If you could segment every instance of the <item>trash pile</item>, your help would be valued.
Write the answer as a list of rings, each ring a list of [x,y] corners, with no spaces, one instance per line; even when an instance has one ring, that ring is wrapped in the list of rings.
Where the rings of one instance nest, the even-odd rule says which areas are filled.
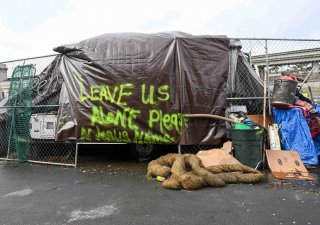
[[[296,76],[288,73],[283,73],[280,79],[276,79],[271,100],[272,112],[274,118],[274,122],[279,129],[279,134],[281,142],[282,150],[291,150],[298,152],[304,164],[311,165],[319,165],[318,156],[320,153],[320,105],[313,102],[313,100],[306,97],[300,93],[301,87],[299,89]]]
[[[196,190],[206,186],[215,187],[222,187],[230,183],[256,183],[264,180],[264,175],[256,169],[266,167],[266,158],[271,172],[277,179],[296,180],[316,180],[309,172],[305,166],[319,165],[320,145],[320,106],[300,93],[297,80],[295,76],[285,74],[275,81],[271,102],[272,110],[272,116],[267,114],[265,108],[263,115],[247,115],[246,105],[234,105],[227,108],[226,117],[204,114],[187,114],[188,118],[205,118],[226,120],[229,132],[228,136],[232,141],[232,152],[230,147],[226,148],[227,143],[220,149],[204,150],[195,154],[168,154],[150,162],[148,166],[147,178],[156,178],[161,181],[164,188],[175,189]]]

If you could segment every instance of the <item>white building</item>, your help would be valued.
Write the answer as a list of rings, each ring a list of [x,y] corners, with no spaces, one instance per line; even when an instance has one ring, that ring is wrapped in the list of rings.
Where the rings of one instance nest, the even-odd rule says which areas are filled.
[[[8,80],[7,75],[7,71],[8,69],[5,64],[0,63],[0,101],[6,96],[8,95],[10,83]]]
[[[8,95],[10,85],[10,81],[8,80],[4,80],[6,81],[1,81],[0,84],[0,100],[4,98],[5,96],[9,96]]]

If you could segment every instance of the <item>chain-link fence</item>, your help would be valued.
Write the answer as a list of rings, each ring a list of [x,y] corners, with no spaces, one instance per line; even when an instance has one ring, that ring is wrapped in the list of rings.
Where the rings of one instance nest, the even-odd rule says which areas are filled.
[[[230,62],[227,93],[227,111],[232,108],[243,111],[248,114],[257,115],[262,115],[264,106],[264,82],[266,82],[266,112],[271,113],[270,99],[271,99],[274,81],[279,78],[283,72],[292,73],[298,77],[298,88],[301,94],[315,103],[320,104],[320,74],[319,70],[320,54],[320,40],[284,39],[265,39],[243,38],[234,38],[231,40],[230,57]],[[196,153],[200,150],[210,149],[218,146],[206,145],[187,145],[179,147],[182,153]]]
[[[212,145],[182,145],[180,146],[179,147],[179,152],[183,154],[186,153],[195,154],[199,152],[201,150],[207,150],[217,148],[220,146]]]
[[[63,81],[59,73],[55,71],[53,66],[59,55],[51,55],[47,56],[10,61],[0,63],[1,67],[0,93],[2,97],[0,100],[0,158],[6,160],[11,160],[23,162],[26,161],[40,163],[53,164],[71,166],[76,166],[77,158],[77,145],[76,141],[71,140],[64,142],[55,141],[55,130],[57,126],[57,115],[59,107],[59,101],[60,89]],[[15,76],[17,68],[32,68],[33,74]],[[30,97],[30,104],[26,103],[28,99],[26,90],[31,90]],[[27,79],[29,83],[25,83]],[[21,132],[26,130],[28,132]]]
[[[242,109],[248,114],[252,114],[261,115],[264,107],[264,79],[267,85],[266,100],[266,109],[270,114],[270,107],[269,100],[272,94],[273,82],[280,77],[282,72],[287,72],[294,73],[298,78],[299,83],[298,86],[302,95],[309,98],[315,103],[320,103],[320,74],[319,70],[320,54],[320,40],[276,39],[233,38],[231,41],[229,74],[227,92],[227,109],[235,106]],[[10,132],[5,117],[7,108],[3,103],[8,97],[11,76],[14,70],[17,66],[28,65],[32,65],[36,68],[36,73],[33,79],[33,98],[32,113],[29,124],[30,128],[30,150],[28,154],[28,161],[56,163],[67,165],[75,165],[77,156],[77,145],[75,141],[61,142],[54,141],[54,130],[56,127],[56,118],[59,105],[59,93],[63,80],[60,75],[55,69],[54,65],[55,61],[59,55],[48,56],[11,61],[0,63],[0,158],[7,159],[18,159],[10,150]],[[201,150],[217,147],[213,145],[188,145],[178,147],[182,153],[195,153]]]
[[[235,91],[229,91],[228,105],[246,105],[249,114],[261,114],[263,107],[263,85],[262,81],[266,78],[267,88],[267,99],[271,98],[274,81],[279,78],[283,72],[291,73],[297,76],[298,80],[298,88],[303,95],[315,103],[320,103],[320,74],[319,70],[320,54],[320,40],[280,39],[256,39],[240,38],[239,48],[241,48],[241,58],[238,54],[238,61],[236,68]],[[261,83],[254,88],[251,87],[252,79],[248,80],[248,74],[250,71],[246,64],[238,62],[243,59],[247,60],[248,64],[252,70],[260,79]],[[270,111],[270,105],[268,100],[267,105],[267,110]]]

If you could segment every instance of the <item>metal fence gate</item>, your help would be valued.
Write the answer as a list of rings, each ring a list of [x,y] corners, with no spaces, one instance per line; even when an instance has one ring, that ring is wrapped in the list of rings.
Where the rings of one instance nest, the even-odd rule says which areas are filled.
[[[265,79],[267,83],[267,99],[270,100],[274,80],[280,77],[282,72],[288,71],[297,75],[302,93],[316,103],[320,104],[320,74],[319,70],[320,54],[320,40],[300,39],[280,39],[232,38],[239,41],[241,50],[254,74],[262,81]],[[57,99],[57,95],[53,95],[52,98],[47,98],[45,102],[40,102],[32,106],[32,115],[30,124],[32,133],[31,132],[30,151],[28,161],[35,162],[75,166],[77,158],[77,143],[71,140],[67,142],[56,142],[52,136],[55,125],[55,115],[59,106]],[[7,130],[5,119],[1,118],[2,112],[7,110],[7,106],[1,105],[1,101],[6,97],[10,84],[11,75],[14,69],[18,66],[32,64],[36,69],[33,88],[34,97],[45,95],[48,90],[54,89],[61,84],[56,73],[50,77],[46,77],[44,73],[48,65],[53,62],[58,55],[52,55],[40,57],[10,61],[0,63],[0,72],[5,71],[8,79],[0,82],[0,159],[18,159],[9,154],[9,143],[8,143],[10,131]],[[236,105],[245,105],[249,114],[261,114],[263,109],[263,95],[255,92],[248,88],[250,84],[247,80],[248,72],[248,68],[241,64],[237,64],[235,69],[237,77],[235,81],[239,83],[240,88],[238,92],[229,94],[227,100],[227,106]],[[179,146],[179,150],[183,153],[195,153],[202,149],[208,149],[214,147],[211,145],[189,145],[187,146]],[[270,101],[267,102],[267,110],[270,114]]]
[[[58,75],[51,71],[53,75],[49,77],[45,75],[48,67],[55,59],[58,55],[45,56],[4,62],[1,63],[2,73],[6,73],[6,80],[0,81],[0,159],[4,160],[25,161],[38,163],[51,164],[70,166],[76,166],[77,160],[77,142],[72,140],[65,142],[57,142],[54,138],[57,120],[57,113],[59,106],[59,93],[53,94],[45,98],[41,98],[49,91],[56,89],[61,83],[57,77]],[[8,99],[8,102],[20,95],[22,99],[26,97],[25,93],[26,88],[20,87],[9,97],[9,90],[14,81],[12,75],[15,68],[19,68],[26,65],[31,66],[35,71],[32,82],[32,96],[33,102],[30,108],[31,118],[22,119],[20,114],[27,105],[11,104],[2,105],[1,103]],[[23,137],[20,131],[15,136],[13,130],[21,130],[26,129],[31,132],[27,136]],[[24,147],[29,150],[24,152],[23,156],[26,159],[21,158],[21,154],[17,154],[18,146]],[[11,121],[8,116],[21,119],[12,125],[8,125]],[[24,140],[19,142],[20,145],[12,144],[20,140]],[[35,103],[33,99],[42,99]]]

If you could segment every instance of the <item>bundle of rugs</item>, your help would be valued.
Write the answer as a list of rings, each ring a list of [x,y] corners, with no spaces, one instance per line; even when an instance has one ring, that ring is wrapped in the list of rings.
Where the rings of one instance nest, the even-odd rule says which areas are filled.
[[[167,178],[162,181],[163,188],[172,189],[196,190],[207,186],[214,187],[223,187],[227,184],[244,183],[256,183],[263,180],[264,176],[261,172],[247,166],[239,164],[213,165],[215,166],[204,167],[200,158],[193,154],[175,154],[171,153],[160,157],[157,159],[150,162],[148,168],[147,177],[150,178],[162,177]]]

